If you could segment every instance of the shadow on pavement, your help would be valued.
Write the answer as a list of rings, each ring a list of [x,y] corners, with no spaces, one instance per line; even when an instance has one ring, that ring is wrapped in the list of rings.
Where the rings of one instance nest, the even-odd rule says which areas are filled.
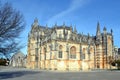
[[[0,80],[2,79],[6,79],[11,78],[20,77],[26,75],[32,74],[33,75],[38,73],[42,73],[41,72],[33,71],[17,71],[13,72],[0,72]]]

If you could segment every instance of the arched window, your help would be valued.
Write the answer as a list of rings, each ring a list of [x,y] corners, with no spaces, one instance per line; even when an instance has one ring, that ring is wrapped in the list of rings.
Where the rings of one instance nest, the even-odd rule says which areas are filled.
[[[83,48],[83,53],[82,56],[83,54],[83,59],[85,59],[85,48]]]
[[[62,47],[63,49],[62,45],[59,46],[59,50],[58,57],[61,58],[62,58]]]
[[[94,52],[94,48],[92,46],[90,49],[90,54],[93,54]]]
[[[43,48],[44,59],[46,60],[46,51],[47,53],[46,49],[47,48]]]
[[[46,48],[43,48],[43,54],[46,54]]]
[[[70,58],[75,59],[76,57],[76,49],[73,45],[70,49]]]

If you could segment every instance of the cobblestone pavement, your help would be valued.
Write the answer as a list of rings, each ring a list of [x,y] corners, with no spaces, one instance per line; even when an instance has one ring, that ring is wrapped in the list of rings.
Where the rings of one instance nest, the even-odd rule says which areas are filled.
[[[19,68],[5,67],[0,67],[0,80],[120,80],[120,71],[100,71],[84,72],[60,72],[50,71],[36,70],[32,70],[23,68]]]

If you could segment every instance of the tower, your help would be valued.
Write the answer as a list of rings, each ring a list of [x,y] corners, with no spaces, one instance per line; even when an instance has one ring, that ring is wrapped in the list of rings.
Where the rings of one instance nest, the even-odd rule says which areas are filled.
[[[96,43],[97,45],[101,43],[101,38],[100,25],[98,21],[97,25],[96,38]]]
[[[103,42],[102,40],[103,49],[102,58],[103,56],[102,63],[102,67],[104,70],[105,66],[106,66],[107,69],[107,67],[107,30],[105,26],[104,25],[103,32]],[[106,64],[106,65],[105,65],[105,64]]]
[[[100,25],[98,21],[97,25],[96,38],[96,52],[95,57],[96,61],[95,65],[96,63],[96,68],[101,68],[101,59],[102,53],[101,55],[102,50],[102,46],[101,42],[102,44],[102,39],[100,29]]]

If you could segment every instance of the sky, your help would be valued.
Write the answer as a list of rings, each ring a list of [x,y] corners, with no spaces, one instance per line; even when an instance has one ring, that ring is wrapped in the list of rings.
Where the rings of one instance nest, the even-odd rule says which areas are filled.
[[[27,47],[28,33],[30,32],[32,23],[33,23],[35,18],[38,18],[39,22],[39,25],[45,26],[46,24],[51,27],[57,23],[57,25],[63,25],[64,22],[67,26],[68,26],[72,25],[73,27],[76,26],[77,32],[86,34],[90,33],[90,35],[95,35],[96,33],[97,22],[101,23],[100,24],[100,28],[102,33],[104,25],[107,29],[107,32],[110,32],[111,29],[113,29],[114,41],[114,45],[118,47],[120,47],[120,9],[120,0],[0,0],[4,3],[5,2],[10,2],[14,8],[20,11],[24,16],[25,21],[26,23],[26,27],[24,31],[22,32],[21,37],[21,42],[26,46],[22,50],[23,53],[27,54]]]

